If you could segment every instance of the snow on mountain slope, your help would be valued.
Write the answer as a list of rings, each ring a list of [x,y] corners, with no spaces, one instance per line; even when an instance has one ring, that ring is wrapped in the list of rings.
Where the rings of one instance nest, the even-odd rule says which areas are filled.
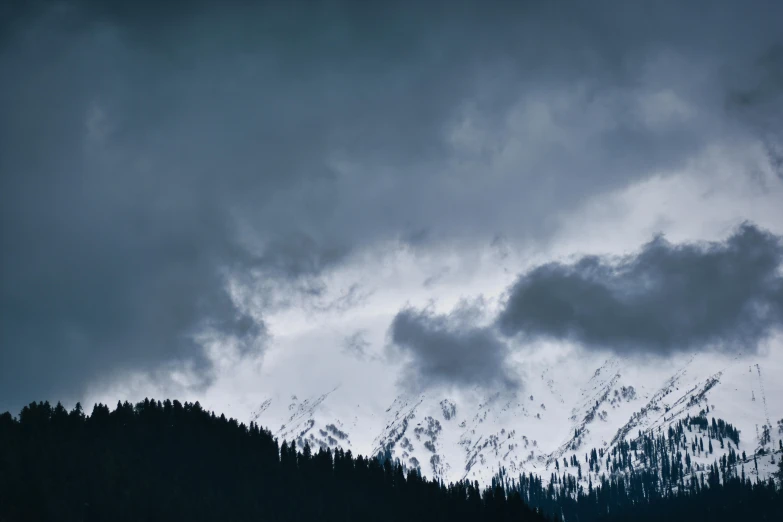
[[[486,483],[503,468],[511,478],[521,473],[535,473],[547,481],[553,472],[581,475],[584,483],[608,472],[604,461],[590,474],[586,458],[591,449],[602,450],[602,462],[617,444],[637,438],[640,433],[666,434],[669,427],[693,417],[720,418],[740,430],[739,446],[729,441],[721,449],[716,438],[713,452],[693,452],[691,473],[696,475],[731,450],[748,455],[743,463],[749,476],[767,477],[776,467],[783,430],[777,422],[783,418],[783,384],[777,376],[783,375],[783,357],[774,350],[764,355],[729,355],[701,354],[664,362],[612,358],[590,367],[584,357],[527,363],[523,371],[526,376],[522,389],[490,393],[479,388],[442,391],[430,390],[420,394],[405,393],[389,398],[384,412],[367,404],[358,390],[338,383],[318,395],[298,396],[294,393],[271,393],[253,413],[252,419],[269,428],[278,438],[359,453],[366,455],[386,451],[409,467],[419,467],[424,475],[448,481],[467,479]],[[698,427],[689,425],[683,447],[704,436]],[[641,455],[629,465],[644,466]],[[762,450],[767,454],[754,460],[752,456]],[[568,465],[574,458],[581,466]]]

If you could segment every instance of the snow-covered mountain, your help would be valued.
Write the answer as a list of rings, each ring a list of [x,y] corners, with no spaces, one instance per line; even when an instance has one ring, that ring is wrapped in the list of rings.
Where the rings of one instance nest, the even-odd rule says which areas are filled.
[[[764,479],[777,469],[783,435],[783,356],[774,350],[762,355],[726,355],[703,354],[677,359],[675,364],[613,357],[589,368],[584,359],[569,356],[557,362],[526,363],[524,384],[520,389],[489,392],[479,387],[463,390],[431,390],[388,397],[386,411],[375,408],[352,388],[339,383],[317,395],[300,396],[294,393],[271,392],[253,413],[251,419],[270,429],[278,438],[359,453],[366,455],[386,451],[409,467],[418,467],[424,475],[450,481],[465,479],[488,483],[502,468],[508,476],[533,473],[548,481],[552,473],[580,476],[584,484],[619,468],[606,462],[613,449],[644,434],[658,437],[683,422],[682,453],[689,460],[686,476],[695,476],[732,451],[747,475]],[[713,418],[724,421],[739,430],[739,443],[708,433]],[[642,451],[638,451],[620,472],[648,465]],[[587,460],[593,448],[601,455],[591,473]]]

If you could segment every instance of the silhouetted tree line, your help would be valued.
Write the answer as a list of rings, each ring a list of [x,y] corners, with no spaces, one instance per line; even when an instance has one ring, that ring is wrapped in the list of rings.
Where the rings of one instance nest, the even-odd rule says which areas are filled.
[[[469,480],[447,485],[423,478],[418,470],[407,470],[387,453],[369,459],[336,449],[298,447],[292,442],[278,442],[269,431],[253,423],[246,425],[202,409],[199,403],[146,400],[137,404],[119,403],[114,411],[99,403],[87,417],[79,404],[71,411],[44,403],[31,403],[15,418],[8,413],[0,415],[0,522],[49,520],[68,521],[210,520],[339,521],[510,521],[543,520],[542,512],[554,519],[583,522],[625,520],[733,520],[750,516],[759,520],[778,520],[783,510],[783,494],[773,480],[753,481],[736,467],[752,460],[731,452],[697,474],[682,462],[682,451],[695,446],[686,433],[692,426],[687,420],[656,436],[640,433],[638,438],[616,445],[611,451],[591,450],[584,458],[592,470],[605,469],[598,483],[589,482],[586,489],[574,475],[553,473],[548,484],[533,474],[510,479],[503,469],[486,489]],[[715,437],[733,437],[716,423]],[[581,463],[574,455],[570,463],[581,471]],[[655,466],[632,466],[643,461]]]
[[[638,437],[617,443],[610,451],[593,449],[585,454],[585,464],[595,473],[601,472],[600,478],[595,485],[590,477],[586,489],[578,480],[581,476],[581,463],[572,455],[570,466],[579,469],[576,476],[564,472],[561,476],[559,462],[555,460],[555,470],[546,486],[540,478],[532,474],[511,479],[503,469],[496,478],[508,492],[517,492],[527,504],[549,515],[582,522],[624,520],[686,520],[733,521],[750,516],[758,520],[780,520],[783,513],[783,492],[772,477],[765,481],[753,480],[745,472],[745,464],[757,467],[756,456],[739,455],[728,441],[739,444],[739,431],[722,420],[707,422],[704,416],[683,420],[656,434],[639,432]],[[712,440],[723,447],[726,437],[729,451],[706,466],[692,463],[691,455],[705,456],[713,453]],[[778,479],[783,479],[783,460],[779,460]],[[707,437],[706,449],[702,435]]]
[[[533,475],[521,476],[511,483],[505,482],[505,490],[519,492],[523,500],[532,507],[541,509],[546,514],[580,522],[633,520],[646,521],[737,521],[750,516],[754,520],[778,521],[783,511],[783,495],[772,478],[766,481],[754,481],[733,477],[721,483],[716,469],[712,468],[704,485],[697,480],[682,489],[669,490],[663,486],[656,472],[643,471],[624,476],[608,478],[604,477],[599,484],[589,484],[587,489],[577,485],[573,476],[568,476],[544,486],[540,478]]]
[[[280,445],[270,432],[251,422],[249,426],[202,409],[199,403],[146,400],[135,405],[120,402],[112,412],[106,405],[97,404],[87,417],[78,404],[70,413],[61,404],[33,403],[23,409],[17,419],[8,413],[0,415],[0,521],[211,521],[520,521],[545,519],[527,507],[518,492],[508,492],[498,485],[480,490],[478,483],[462,482],[447,485],[423,478],[418,470],[407,470],[388,459],[353,456],[350,451],[302,448],[284,441]]]

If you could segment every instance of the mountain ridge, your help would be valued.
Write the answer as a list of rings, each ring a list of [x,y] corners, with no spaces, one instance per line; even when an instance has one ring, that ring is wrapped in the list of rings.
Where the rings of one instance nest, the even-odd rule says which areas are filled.
[[[327,392],[300,399],[291,394],[287,406],[281,392],[267,398],[253,414],[251,420],[276,427],[275,436],[305,445],[370,454],[386,453],[409,468],[419,468],[424,476],[448,482],[466,479],[488,485],[500,471],[510,476],[532,473],[549,482],[553,473],[574,475],[585,488],[608,469],[597,465],[595,471],[580,468],[593,448],[604,455],[644,434],[664,433],[678,424],[692,430],[691,419],[706,415],[739,428],[739,444],[714,443],[713,453],[685,450],[693,477],[705,473],[713,461],[727,457],[730,453],[762,456],[748,473],[764,481],[777,469],[773,461],[779,459],[783,423],[776,424],[774,419],[783,418],[783,410],[777,402],[769,404],[762,374],[783,370],[783,362],[777,353],[749,356],[690,356],[668,370],[640,371],[637,361],[613,356],[589,372],[581,371],[582,383],[572,375],[579,361],[529,368],[528,374],[540,375],[539,379],[528,379],[523,389],[488,392],[478,387],[466,390],[405,392],[395,395],[383,413],[357,403],[352,418],[347,418],[331,405],[345,401],[339,383]],[[776,381],[768,385],[775,397],[783,395]],[[698,426],[693,438],[711,437]],[[560,465],[575,459],[579,467]],[[753,462],[749,456],[736,465]],[[646,466],[639,457],[636,469]]]

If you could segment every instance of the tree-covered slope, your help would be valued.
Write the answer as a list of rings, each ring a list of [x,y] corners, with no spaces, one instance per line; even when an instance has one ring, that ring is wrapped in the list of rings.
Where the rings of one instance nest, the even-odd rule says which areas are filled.
[[[78,406],[69,413],[60,404],[53,408],[47,403],[30,403],[16,418],[7,413],[0,416],[0,522],[36,520],[83,521],[100,520],[123,521],[181,520],[380,521],[470,521],[543,520],[525,505],[518,494],[507,495],[499,488],[478,491],[478,484],[460,483],[447,486],[422,478],[417,471],[407,471],[388,460],[358,456],[338,450],[299,448],[277,440],[255,423],[248,426],[204,410],[197,404],[146,400],[135,405],[125,402],[112,411],[99,403],[87,417]]]

